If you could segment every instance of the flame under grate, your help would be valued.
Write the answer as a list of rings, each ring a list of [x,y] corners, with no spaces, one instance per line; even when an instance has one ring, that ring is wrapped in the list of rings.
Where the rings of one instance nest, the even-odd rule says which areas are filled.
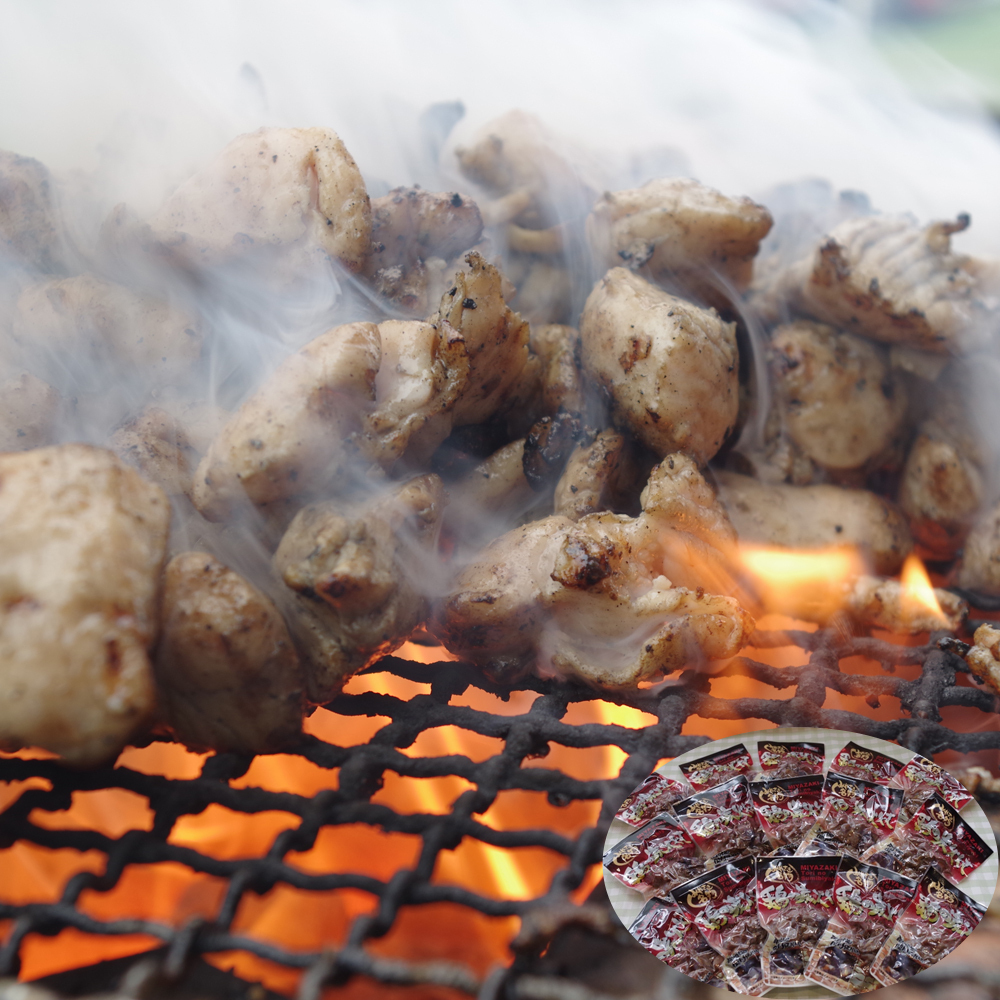
[[[817,632],[759,632],[753,640],[757,649],[796,646],[809,655],[800,667],[775,667],[744,656],[732,661],[719,676],[746,676],[778,690],[795,689],[790,698],[723,698],[710,695],[711,678],[695,670],[656,687],[608,696],[577,685],[527,678],[505,689],[466,664],[449,662],[426,665],[388,656],[369,669],[431,686],[430,693],[405,700],[371,692],[341,696],[326,707],[343,716],[388,716],[391,720],[368,743],[344,748],[308,736],[296,752],[320,768],[339,768],[339,787],[310,796],[229,785],[248,771],[252,758],[223,755],[208,758],[198,778],[187,780],[150,775],[124,767],[75,772],[51,760],[1,759],[0,780],[48,779],[52,788],[26,790],[0,816],[0,845],[22,840],[47,848],[102,852],[108,860],[103,874],[80,873],[69,879],[57,903],[0,904],[0,918],[14,921],[0,952],[0,976],[17,972],[21,946],[28,934],[55,934],[68,927],[93,935],[151,935],[168,947],[167,967],[179,968],[189,956],[239,950],[304,973],[299,996],[315,999],[324,984],[362,975],[386,984],[440,984],[472,995],[501,996],[557,929],[581,918],[568,899],[600,857],[607,826],[621,799],[664,757],[676,756],[708,739],[680,733],[688,719],[765,719],[782,726],[814,726],[847,730],[896,741],[927,756],[949,749],[965,753],[1000,748],[1000,730],[955,732],[942,724],[939,709],[951,705],[995,714],[998,700],[984,689],[957,683],[966,666],[944,633],[931,636],[928,645],[912,647],[826,630]],[[520,916],[534,933],[522,931],[512,967],[483,980],[460,963],[416,963],[374,956],[364,944],[389,932],[402,907],[449,901],[490,916]],[[307,891],[361,890],[378,900],[376,909],[355,919],[343,947],[336,952],[298,952],[230,931],[240,900],[246,892],[264,893],[280,883]],[[180,928],[142,919],[99,920],[76,908],[82,891],[109,892],[129,865],[174,862],[229,883],[222,903],[212,921],[196,920]],[[455,848],[466,836],[500,848],[543,847],[566,858],[542,896],[527,900],[494,899],[459,886],[434,884],[432,876],[439,853]],[[418,863],[385,881],[349,870],[310,875],[285,862],[288,852],[308,850],[324,826],[361,823],[422,838]],[[300,817],[299,827],[279,833],[264,856],[224,861],[167,840],[178,818],[199,813],[212,803],[246,815],[277,809]],[[131,830],[116,840],[95,830],[45,828],[30,821],[31,810],[59,811],[70,808],[73,792],[121,788],[145,797],[156,817],[151,830]],[[496,830],[474,818],[510,788],[545,793],[554,806],[587,799],[603,802],[599,822],[573,839],[546,829]],[[472,783],[446,815],[401,814],[370,800],[389,771],[412,779],[457,775]],[[617,746],[629,756],[617,779],[581,781],[552,768],[521,765],[546,753],[550,743],[576,748]],[[411,757],[401,753],[423,730],[449,725],[503,741],[503,751],[479,763],[464,756]],[[638,730],[611,724],[572,724],[562,721],[570,705],[600,698],[655,715],[657,723]],[[525,714],[504,716],[449,703],[471,686],[502,698],[514,690],[539,694]],[[898,698],[907,717],[879,721],[854,712],[822,708],[830,690],[876,702],[885,695]],[[869,676],[842,672],[841,661],[858,655],[882,664],[884,674]],[[537,977],[523,976],[516,994],[529,997]],[[901,664],[920,668],[912,680],[891,675]]]

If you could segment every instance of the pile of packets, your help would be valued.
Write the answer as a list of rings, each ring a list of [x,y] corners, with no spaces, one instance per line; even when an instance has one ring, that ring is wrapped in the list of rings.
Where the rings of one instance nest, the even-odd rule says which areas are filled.
[[[603,864],[613,876],[649,900],[629,930],[656,957],[696,980],[756,996],[772,988],[819,984],[844,995],[870,991],[903,980],[943,958],[974,930],[987,909],[956,886],[994,853],[959,813],[974,798],[955,778],[925,757],[897,759],[850,742],[825,766],[825,746],[819,743],[760,741],[757,765],[742,743],[680,766],[684,782],[654,773],[623,802],[616,818],[639,828],[606,853]]]

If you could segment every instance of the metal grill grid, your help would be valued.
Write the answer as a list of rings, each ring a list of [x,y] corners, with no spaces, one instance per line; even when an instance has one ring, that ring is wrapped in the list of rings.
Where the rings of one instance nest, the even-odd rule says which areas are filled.
[[[72,928],[94,935],[148,934],[169,946],[163,974],[176,976],[190,955],[239,950],[304,972],[298,995],[314,1000],[324,985],[363,975],[386,984],[436,984],[483,997],[501,997],[515,982],[517,996],[558,996],[527,968],[562,925],[602,922],[567,899],[600,857],[607,826],[621,799],[664,757],[676,756],[709,738],[679,735],[688,718],[769,720],[780,726],[822,726],[891,739],[927,756],[949,748],[965,753],[1000,747],[1000,731],[953,732],[941,723],[939,708],[952,705],[996,713],[998,700],[985,690],[956,683],[967,667],[944,632],[931,636],[928,645],[909,648],[875,638],[846,635],[832,629],[816,632],[758,632],[755,647],[797,646],[809,655],[802,666],[777,668],[745,656],[733,660],[719,676],[746,676],[777,689],[795,688],[791,699],[714,697],[708,676],[693,669],[656,687],[607,696],[581,686],[531,678],[502,688],[468,664],[448,662],[425,665],[388,656],[369,669],[430,685],[430,693],[405,700],[378,693],[344,694],[325,707],[344,716],[388,716],[391,720],[367,743],[343,749],[308,736],[296,752],[323,769],[340,768],[339,787],[310,797],[228,784],[248,771],[252,758],[220,754],[205,761],[200,777],[188,780],[152,776],[123,767],[76,773],[51,760],[0,759],[0,780],[19,781],[35,776],[51,781],[51,790],[27,789],[0,816],[0,847],[22,839],[43,847],[100,851],[108,857],[104,874],[80,873],[69,879],[58,903],[0,906],[0,918],[13,919],[13,928],[0,950],[0,976],[17,972],[24,937]],[[487,915],[522,917],[513,965],[482,980],[458,963],[413,963],[377,957],[365,949],[365,942],[389,932],[401,907],[441,902],[455,903]],[[310,891],[362,890],[377,899],[377,909],[354,920],[344,945],[337,951],[301,954],[230,930],[243,893],[263,893],[280,883]],[[117,884],[128,864],[169,862],[228,880],[228,891],[213,921],[196,920],[179,929],[141,918],[100,921],[75,906],[83,890],[107,892]],[[438,853],[455,848],[465,836],[502,848],[543,847],[567,858],[542,897],[530,900],[494,899],[461,887],[431,883]],[[358,873],[307,874],[284,862],[287,852],[309,850],[323,826],[356,823],[421,836],[422,846],[417,864],[385,881]],[[280,810],[300,816],[299,827],[279,833],[264,857],[224,861],[166,841],[176,821],[214,803],[241,814]],[[72,792],[122,788],[145,797],[156,817],[151,831],[129,831],[116,840],[94,830],[49,830],[28,820],[32,809],[55,811],[70,808]],[[555,806],[578,800],[601,800],[600,820],[574,840],[543,828],[500,832],[474,819],[510,788],[545,793]],[[447,815],[402,815],[370,800],[388,771],[415,778],[457,775],[473,783]],[[581,781],[550,768],[522,766],[526,759],[545,755],[549,742],[575,748],[617,745],[629,758],[616,779]],[[503,751],[479,763],[463,756],[411,757],[401,753],[427,728],[453,726],[503,741]],[[570,704],[600,699],[648,712],[659,721],[642,729],[562,722]],[[868,698],[897,697],[908,717],[879,722],[858,713],[821,708],[829,690]],[[525,714],[501,716],[450,703],[472,686],[505,699],[514,690],[539,694]],[[842,671],[841,660],[860,655],[882,663],[884,675],[862,676]],[[891,676],[897,665],[919,666],[914,680]]]

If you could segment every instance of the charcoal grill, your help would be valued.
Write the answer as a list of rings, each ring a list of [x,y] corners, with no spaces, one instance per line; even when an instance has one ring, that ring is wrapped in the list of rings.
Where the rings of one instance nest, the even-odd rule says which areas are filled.
[[[609,696],[578,685],[530,677],[503,688],[467,663],[422,664],[389,655],[368,669],[430,686],[430,692],[405,699],[377,693],[343,694],[325,707],[342,716],[379,716],[391,719],[368,743],[344,748],[308,736],[295,752],[322,768],[340,768],[339,787],[310,797],[229,784],[248,770],[252,758],[226,754],[208,758],[197,779],[170,779],[122,767],[76,772],[52,760],[0,759],[0,780],[48,779],[52,789],[26,789],[0,816],[0,845],[24,840],[43,847],[101,851],[107,858],[103,874],[81,873],[69,878],[57,903],[0,904],[0,918],[13,922],[0,951],[0,977],[18,972],[20,950],[28,934],[53,935],[69,927],[93,936],[148,934],[166,946],[163,969],[177,971],[191,957],[239,950],[302,972],[299,997],[314,1000],[323,988],[359,976],[395,986],[435,985],[482,998],[599,996],[566,980],[538,975],[539,957],[562,927],[584,925],[607,936],[621,935],[593,905],[574,906],[569,897],[600,858],[608,823],[621,800],[662,758],[678,755],[709,739],[680,733],[690,716],[718,720],[765,719],[782,726],[816,726],[852,731],[895,741],[926,756],[947,750],[969,753],[1000,748],[1000,730],[987,728],[998,708],[996,697],[984,688],[958,683],[967,668],[955,638],[936,632],[924,646],[906,646],[833,628],[819,631],[757,632],[752,643],[756,649],[796,646],[802,653],[800,666],[775,667],[744,655],[730,662],[718,676],[746,676],[792,697],[713,697],[710,676],[693,669],[658,685]],[[522,929],[512,942],[513,962],[484,978],[457,962],[417,963],[373,954],[365,944],[389,932],[402,908],[446,901],[486,915],[521,917]],[[244,893],[264,893],[279,883],[319,893],[361,889],[378,905],[354,921],[341,948],[321,953],[298,952],[230,930]],[[228,889],[214,918],[176,927],[145,919],[98,920],[76,907],[83,890],[111,891],[129,865],[174,862],[228,881]],[[527,900],[492,898],[467,889],[431,881],[436,858],[467,836],[500,848],[543,847],[566,858],[542,896]],[[310,849],[322,827],[348,823],[419,835],[422,845],[417,865],[384,881],[348,870],[308,875],[286,863],[287,852]],[[214,803],[244,815],[275,809],[300,816],[299,827],[279,833],[263,857],[225,861],[167,841],[175,822]],[[72,792],[122,788],[146,798],[156,818],[151,831],[132,830],[115,840],[96,830],[47,830],[28,819],[33,809],[52,811],[70,808]],[[573,839],[545,829],[496,830],[475,819],[509,788],[544,793],[555,806],[591,799],[602,803],[599,821]],[[411,779],[458,775],[472,784],[447,815],[405,815],[370,801],[388,771]],[[545,755],[551,743],[577,748],[617,746],[629,756],[617,779],[585,781],[545,766],[523,766],[527,760]],[[453,726],[503,741],[502,751],[478,763],[463,756],[411,757],[402,753],[425,729]],[[649,712],[659,721],[639,730],[611,724],[572,724],[563,720],[571,704],[599,699]],[[519,715],[498,715],[451,703],[471,686],[505,699],[515,690],[538,694],[528,711]],[[886,721],[849,711],[822,708],[829,691],[866,698],[874,706],[883,697],[899,698],[903,717]],[[956,733],[941,722],[940,709],[956,705],[982,714],[982,726]],[[872,676],[847,672],[841,662],[856,655],[881,663],[883,673]],[[902,665],[917,667],[911,680],[892,673]]]

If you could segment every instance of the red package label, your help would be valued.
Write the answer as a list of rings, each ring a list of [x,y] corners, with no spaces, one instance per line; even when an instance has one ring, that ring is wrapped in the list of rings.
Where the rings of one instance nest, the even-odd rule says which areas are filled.
[[[740,744],[685,764],[680,764],[680,769],[695,790],[707,789],[727,781],[738,775],[749,773],[753,767],[752,758],[744,745]]]
[[[841,993],[859,991],[878,951],[889,935],[898,916],[914,897],[917,882],[876,866],[845,858],[841,863],[834,886],[834,910],[818,945],[814,948],[806,974],[811,980]]]
[[[956,810],[960,810],[973,799],[973,795],[954,777],[943,768],[927,758],[917,755],[912,758],[895,776],[890,784],[895,787],[900,787],[905,792],[898,822],[906,824],[924,802],[936,793],[940,795]]]
[[[922,805],[908,823],[899,827],[888,837],[873,846],[865,860],[884,866],[912,878],[920,878],[931,865],[953,881],[960,882],[983,863],[994,852],[940,795],[935,794]]]
[[[707,942],[720,954],[730,959],[730,967],[737,975],[744,992],[757,992],[762,979],[760,964],[760,948],[766,933],[757,916],[755,862],[754,858],[744,858],[703,874],[674,889],[671,895],[674,901],[687,911]]]
[[[834,884],[841,859],[837,857],[789,857],[758,859],[756,865],[758,918],[769,934],[762,951],[762,975],[769,986],[796,986],[805,984],[804,974],[813,950],[825,929],[834,905]]]
[[[708,943],[694,924],[688,912],[672,901],[655,898],[647,903],[629,929],[631,934],[655,957],[680,972],[700,982],[711,983],[724,981],[723,958]]]
[[[824,782],[824,801],[823,810],[816,825],[799,848],[800,854],[846,854],[857,858],[894,829],[903,796],[903,790],[830,771]]]
[[[871,968],[871,975],[882,986],[892,985],[917,973],[942,959],[972,932],[985,915],[987,908],[962,892],[935,869],[930,869],[924,876],[911,903],[900,916],[894,929],[876,956]]]
[[[695,794],[674,804],[673,810],[681,824],[706,858],[726,860],[751,852],[758,844],[760,830],[752,804],[749,781],[742,775],[722,784]]]
[[[822,775],[824,770],[825,746],[817,743],[770,741],[758,741],[758,758],[763,776],[769,780],[779,778],[809,775]]]
[[[694,842],[677,818],[670,814],[663,814],[619,842],[606,853],[603,860],[605,868],[618,880],[648,897],[658,892],[664,892],[704,869],[704,863]]]
[[[647,777],[623,802],[616,814],[616,818],[636,827],[641,826],[667,809],[670,804],[690,794],[690,787],[675,780],[654,772]]]
[[[821,774],[756,782],[752,782],[750,786],[753,805],[762,830],[773,850],[796,848],[802,841],[805,835],[813,826],[822,812],[824,779]]]
[[[903,766],[901,762],[874,750],[863,747],[853,742],[849,742],[835,755],[829,770],[854,777],[882,784],[888,784]]]

